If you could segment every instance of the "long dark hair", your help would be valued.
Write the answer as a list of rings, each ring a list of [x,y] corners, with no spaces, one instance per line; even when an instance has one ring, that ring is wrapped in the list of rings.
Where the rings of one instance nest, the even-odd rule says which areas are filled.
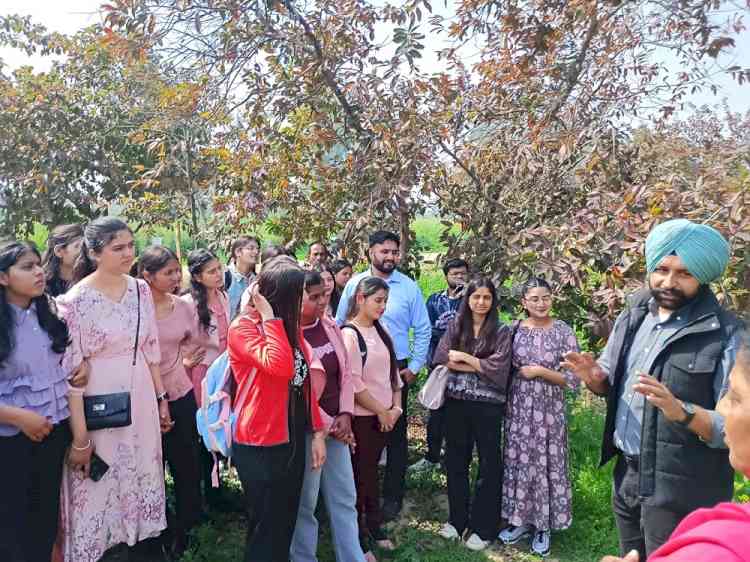
[[[335,278],[339,272],[347,267],[352,268],[352,264],[346,259],[338,259],[328,264],[328,269],[334,277],[334,289],[331,298],[331,309],[335,312],[338,308],[343,291],[343,289],[338,287]]]
[[[140,278],[143,278],[143,273],[147,272],[152,275],[164,268],[170,261],[174,260],[179,263],[179,259],[173,251],[167,247],[159,245],[153,245],[146,248],[140,255],[134,267],[134,274]]]
[[[132,231],[124,221],[113,217],[100,217],[85,226],[83,233],[83,239],[80,252],[73,269],[72,280],[73,285],[97,270],[97,265],[90,257],[89,252],[98,253],[117,236],[118,233],[126,230],[132,234]]]
[[[382,290],[389,294],[389,286],[383,279],[373,276],[367,276],[360,280],[348,303],[347,316],[347,320],[351,320],[359,313],[359,306],[357,302],[357,296],[362,295],[365,299],[373,295]],[[399,383],[398,363],[392,339],[387,331],[379,320],[375,320],[373,324],[379,336],[386,346],[388,350],[390,358],[390,377],[392,389],[396,391],[399,387]]]
[[[78,224],[67,224],[54,227],[49,234],[46,243],[46,248],[41,258],[42,266],[45,272],[45,277],[48,287],[59,284],[64,285],[60,276],[60,269],[62,261],[54,252],[55,247],[65,247],[83,237],[83,227]]]
[[[190,293],[195,303],[200,323],[207,334],[217,328],[211,324],[211,314],[208,305],[208,292],[205,286],[197,280],[197,276],[201,274],[206,266],[213,260],[219,260],[213,253],[206,249],[197,249],[190,252],[187,257],[188,268],[191,276],[190,281]]]
[[[275,315],[283,321],[288,340],[292,348],[301,349],[298,335],[300,327],[303,292],[305,285],[305,270],[298,264],[296,260],[288,256],[277,256],[263,264],[257,281],[259,293],[265,297],[273,309]]]
[[[485,356],[491,354],[494,348],[499,327],[498,308],[498,300],[496,288],[491,279],[487,277],[481,276],[473,279],[468,283],[456,317],[454,321],[458,327],[451,343],[453,348],[461,351],[468,352]],[[490,291],[492,298],[492,303],[489,311],[483,323],[478,337],[474,337],[473,322],[473,314],[469,306],[469,300],[472,294],[479,288],[486,288]]]
[[[64,321],[57,316],[53,309],[53,302],[45,293],[32,299],[32,303],[35,307],[40,326],[50,337],[52,350],[56,353],[62,354],[70,342],[70,338],[67,326]],[[4,364],[15,348],[15,316],[7,299],[5,286],[0,286],[0,367]],[[0,272],[7,273],[12,266],[27,253],[31,253],[41,260],[41,256],[35,246],[27,242],[10,241],[0,243]]]

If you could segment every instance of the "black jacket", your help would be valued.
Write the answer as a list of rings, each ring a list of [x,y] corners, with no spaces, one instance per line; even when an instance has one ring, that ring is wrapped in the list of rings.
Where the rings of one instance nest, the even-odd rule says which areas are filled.
[[[730,501],[733,494],[733,471],[729,463],[728,450],[710,448],[687,428],[668,421],[657,408],[646,402],[642,426],[640,466],[640,496],[649,505],[686,513],[700,507],[710,507],[721,501]],[[693,403],[709,410],[716,410],[713,383],[715,371],[719,368],[724,350],[741,324],[736,317],[722,308],[709,288],[704,286],[687,311],[688,324],[669,340],[655,360],[650,374],[667,386],[678,399]],[[618,453],[614,441],[616,411],[625,378],[626,358],[635,335],[648,311],[650,292],[644,289],[630,297],[622,318],[610,337],[616,363],[610,367],[614,377],[607,398],[607,411],[601,456],[602,466]]]

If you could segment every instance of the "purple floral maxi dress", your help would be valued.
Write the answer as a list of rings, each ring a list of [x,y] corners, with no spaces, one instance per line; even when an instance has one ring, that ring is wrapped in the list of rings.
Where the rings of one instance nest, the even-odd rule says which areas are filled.
[[[572,521],[572,496],[568,468],[568,447],[564,389],[539,378],[527,380],[517,372],[521,366],[538,365],[559,372],[563,354],[579,350],[575,334],[568,325],[556,319],[550,327],[545,329],[531,328],[519,325],[513,343],[513,372],[504,427],[504,471],[501,516],[513,526],[531,525],[540,531],[568,529]],[[572,373],[564,372],[568,389],[577,390],[578,380]]]
[[[91,364],[90,378],[83,395],[95,395],[130,391],[132,424],[126,427],[88,432],[97,453],[110,468],[99,482],[84,478],[80,470],[74,471],[65,465],[61,499],[62,547],[65,562],[96,562],[107,549],[120,543],[134,544],[149,537],[157,536],[166,527],[165,506],[165,487],[158,411],[153,382],[148,364],[159,364],[160,356],[155,313],[150,290],[147,284],[129,277],[127,290],[119,302],[115,302],[93,288],[79,283],[57,300],[61,314],[68,324],[72,341],[63,359],[63,367],[68,371],[74,371],[85,357]],[[139,341],[136,365],[132,366],[138,310],[136,289],[140,291],[141,313]]]

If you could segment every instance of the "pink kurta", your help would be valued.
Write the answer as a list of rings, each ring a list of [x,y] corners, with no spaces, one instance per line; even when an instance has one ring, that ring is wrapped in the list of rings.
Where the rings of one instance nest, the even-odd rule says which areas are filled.
[[[160,371],[163,385],[169,396],[169,401],[174,401],[183,397],[194,389],[189,375],[183,364],[183,351],[192,352],[197,345],[198,333],[197,315],[193,306],[184,300],[170,295],[173,309],[166,317],[157,320],[161,353]]]
[[[223,291],[217,291],[217,298],[209,304],[212,328],[207,331],[198,322],[198,337],[195,341],[206,350],[205,356],[201,362],[187,371],[192,383],[197,405],[200,407],[202,402],[202,383],[209,367],[227,348],[227,337],[229,325],[229,303]],[[184,301],[191,305],[197,317],[197,309],[191,295],[187,294],[182,297]]]
[[[144,282],[128,277],[128,287],[120,302],[113,301],[92,287],[80,283],[57,299],[61,315],[67,322],[72,340],[63,359],[63,367],[71,373],[86,357],[91,365],[90,379],[83,394],[94,395],[127,391],[131,393],[132,425],[122,428],[97,430],[89,433],[96,452],[110,467],[99,483],[82,477],[82,473],[65,466],[62,489],[61,515],[63,531],[63,553],[66,562],[96,562],[107,549],[120,543],[134,544],[147,538],[156,536],[166,527],[165,506],[165,489],[158,410],[153,382],[148,364],[159,364],[160,355],[154,307],[149,286]],[[141,292],[141,316],[139,342],[136,365],[132,365],[137,319],[137,301],[136,286]]]

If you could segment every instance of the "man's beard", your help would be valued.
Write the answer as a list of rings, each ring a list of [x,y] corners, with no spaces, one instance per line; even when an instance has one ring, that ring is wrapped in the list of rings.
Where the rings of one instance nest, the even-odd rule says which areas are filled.
[[[662,308],[674,311],[681,308],[691,301],[695,297],[688,298],[680,289],[660,289],[650,288],[651,294],[657,304]]]
[[[379,262],[374,260],[372,264],[374,268],[381,272],[381,273],[388,274],[394,271],[396,267],[395,261],[393,262],[388,261],[387,263],[385,260]]]

